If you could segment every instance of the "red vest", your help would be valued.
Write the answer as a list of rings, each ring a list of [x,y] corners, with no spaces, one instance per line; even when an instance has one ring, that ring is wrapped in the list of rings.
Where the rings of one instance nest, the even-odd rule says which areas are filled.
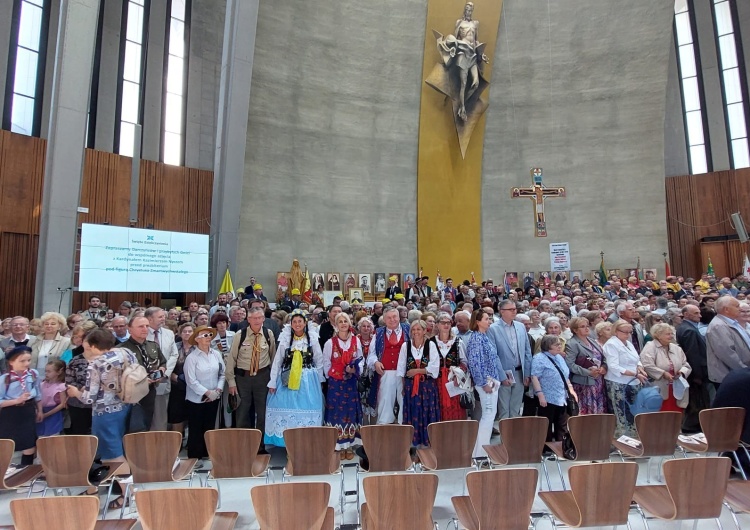
[[[384,370],[397,370],[398,360],[401,348],[404,342],[404,334],[403,329],[399,340],[395,345],[391,345],[386,330],[384,338],[384,349],[381,360],[384,366]]]

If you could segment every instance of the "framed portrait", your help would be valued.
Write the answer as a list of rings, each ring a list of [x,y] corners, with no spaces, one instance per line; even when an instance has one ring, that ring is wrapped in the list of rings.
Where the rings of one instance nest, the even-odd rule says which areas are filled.
[[[518,272],[505,272],[504,279],[504,283],[508,285],[512,288],[516,288],[519,284],[518,277]]]
[[[362,288],[358,288],[354,287],[348,290],[348,300],[351,301],[355,299],[358,299],[364,301],[364,292]]]
[[[614,275],[616,275],[619,279],[620,275],[620,269],[609,269],[608,268],[607,273],[608,278],[609,278]]]
[[[525,292],[529,287],[531,287],[532,286],[535,280],[535,272],[524,272],[522,273],[523,277],[523,288]]]
[[[570,275],[571,283],[575,284],[576,283],[582,283],[584,279],[583,274],[581,270],[577,270],[573,271],[570,271]]]
[[[540,286],[544,287],[548,287],[551,283],[551,276],[549,271],[542,271],[540,272],[539,273],[539,280]]]
[[[311,273],[311,287],[314,292],[322,293],[325,289],[325,277],[323,273]]]
[[[402,286],[401,279],[401,273],[389,273],[386,279],[388,280],[390,277],[394,276],[396,277],[396,281],[395,285],[401,287],[403,287]],[[403,288],[402,288],[402,292],[403,292]]]
[[[343,286],[344,290],[348,293],[349,289],[357,287],[357,278],[356,273],[352,272],[344,272],[343,275]]]
[[[645,268],[644,270],[643,268],[644,274],[644,276],[645,280],[650,281],[656,281],[657,277],[657,269],[655,268]]]
[[[341,285],[340,274],[336,272],[328,272],[326,278],[326,291],[332,291],[341,292]]]
[[[358,287],[362,289],[364,293],[373,293],[372,286],[372,273],[358,273]]]
[[[630,269],[626,269],[627,276],[626,279],[628,279],[631,277],[635,277],[637,280],[638,276],[638,269],[636,268],[628,268]]]
[[[556,282],[561,281],[565,282],[568,278],[568,271],[558,271],[552,274],[554,274],[554,281]]]
[[[603,284],[603,280],[601,277],[601,273],[599,269],[597,269],[591,271],[591,280],[598,280],[600,283],[600,285]]]
[[[404,273],[403,278],[403,284],[402,289],[404,292],[408,289],[413,286],[415,281],[416,275],[415,273]]]
[[[378,295],[380,294],[384,294],[387,288],[386,273],[383,272],[379,273],[374,273],[374,294]]]

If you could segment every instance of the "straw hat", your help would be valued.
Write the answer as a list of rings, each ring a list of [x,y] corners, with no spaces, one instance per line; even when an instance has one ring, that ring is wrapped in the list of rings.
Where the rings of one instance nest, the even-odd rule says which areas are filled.
[[[195,338],[196,339],[198,335],[207,332],[211,334],[211,339],[217,336],[217,329],[207,326],[198,326],[193,332],[189,338],[188,342],[191,346],[196,344]]]

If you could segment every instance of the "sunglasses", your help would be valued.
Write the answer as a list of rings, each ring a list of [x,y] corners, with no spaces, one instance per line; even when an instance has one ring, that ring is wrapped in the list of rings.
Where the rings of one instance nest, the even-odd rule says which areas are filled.
[[[213,333],[209,332],[205,332],[196,336],[196,338],[211,338],[215,335]]]

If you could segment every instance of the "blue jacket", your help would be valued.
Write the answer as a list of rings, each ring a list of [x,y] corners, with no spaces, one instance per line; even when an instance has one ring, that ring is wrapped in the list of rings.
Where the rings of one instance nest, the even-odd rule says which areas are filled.
[[[514,355],[503,327],[506,324],[501,320],[491,325],[488,330],[487,334],[490,339],[494,341],[503,370],[507,371],[512,370],[517,366],[514,359]],[[513,325],[516,332],[517,347],[521,361],[522,373],[524,378],[531,376],[531,367],[532,355],[530,345],[525,327],[522,323],[513,320]]]

